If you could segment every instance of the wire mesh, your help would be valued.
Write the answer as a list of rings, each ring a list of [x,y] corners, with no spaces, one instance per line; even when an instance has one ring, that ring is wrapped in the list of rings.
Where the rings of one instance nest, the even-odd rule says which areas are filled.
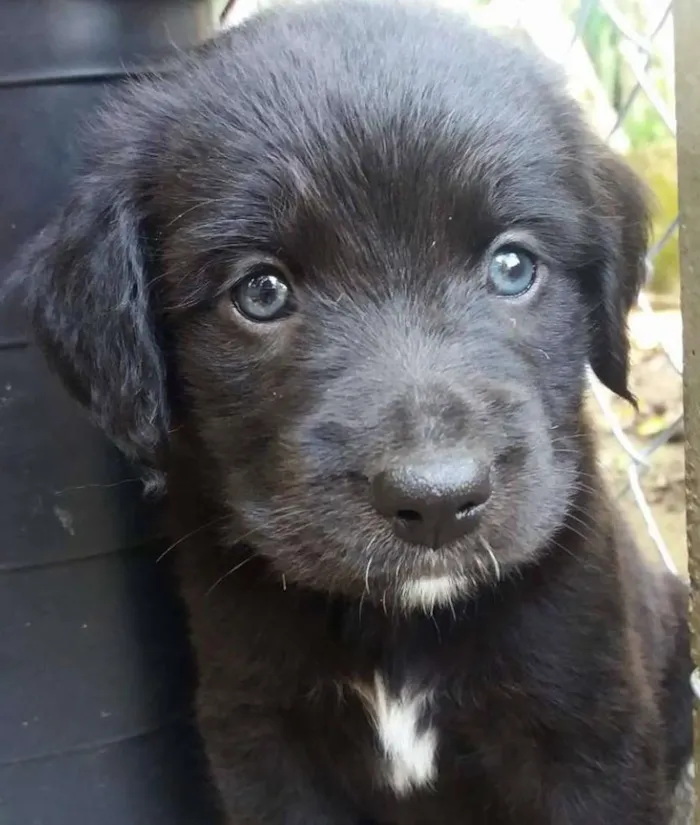
[[[624,127],[638,98],[644,96],[657,114],[659,123],[675,141],[676,129],[673,109],[659,91],[652,70],[656,64],[656,42],[665,29],[672,26],[672,1],[648,3],[651,13],[647,15],[647,30],[640,30],[637,23],[612,0],[582,0],[575,16],[574,42],[581,41],[594,10],[602,13],[620,36],[619,55],[633,78],[632,86],[614,104],[616,119],[606,137],[611,141]],[[644,490],[643,480],[659,450],[683,431],[682,409],[644,445],[639,446],[633,443],[612,406],[609,394],[591,373],[591,387],[602,412],[626,457],[628,482],[620,492],[620,496],[633,495],[651,538],[666,566],[675,573],[679,572],[677,563],[667,544],[652,507]],[[682,381],[682,354],[680,350],[680,334],[672,339],[659,324],[648,288],[653,278],[655,263],[659,255],[676,237],[679,222],[677,212],[658,234],[647,255],[648,273],[647,283],[639,298],[638,307],[648,328],[677,376],[679,387]]]

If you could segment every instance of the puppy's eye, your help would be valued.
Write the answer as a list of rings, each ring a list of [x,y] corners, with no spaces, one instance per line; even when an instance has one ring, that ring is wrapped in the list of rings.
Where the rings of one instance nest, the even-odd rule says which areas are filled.
[[[533,256],[521,248],[512,245],[500,247],[492,256],[489,267],[489,279],[492,288],[497,294],[508,297],[514,297],[525,293],[533,284],[537,275],[537,264]]]
[[[234,304],[241,314],[250,320],[260,323],[274,321],[289,315],[294,310],[292,289],[279,269],[270,265],[263,265],[257,267],[233,288],[232,297]]]

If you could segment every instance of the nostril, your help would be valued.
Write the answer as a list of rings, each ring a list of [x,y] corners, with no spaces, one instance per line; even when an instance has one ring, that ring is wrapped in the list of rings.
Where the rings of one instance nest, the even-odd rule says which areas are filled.
[[[399,519],[406,522],[420,522],[423,520],[423,516],[418,511],[409,509],[401,509],[397,511],[396,516]]]
[[[456,517],[459,519],[466,517],[475,509],[480,505],[476,502],[472,501],[468,501],[458,508],[456,512]]]

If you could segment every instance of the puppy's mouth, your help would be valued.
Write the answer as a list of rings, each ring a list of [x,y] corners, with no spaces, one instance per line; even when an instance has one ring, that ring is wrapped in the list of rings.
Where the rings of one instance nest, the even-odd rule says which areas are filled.
[[[503,483],[496,468],[479,474],[460,456],[468,471],[441,462],[420,465],[421,475],[404,465],[390,464],[373,473],[347,472],[334,478],[298,479],[281,489],[279,497],[271,501],[263,495],[256,501],[236,502],[242,529],[252,529],[251,541],[285,580],[316,589],[337,592],[371,603],[391,605],[402,610],[431,610],[451,604],[501,579],[503,562],[492,548],[490,538],[495,539],[492,511],[499,506]]]
[[[473,535],[466,541],[444,544],[438,549],[407,543],[392,542],[385,544],[377,534],[376,541],[370,540],[362,551],[366,555],[363,598],[386,605],[388,601],[406,611],[420,610],[431,612],[435,609],[452,606],[459,601],[472,596],[487,586],[492,586],[503,578],[503,566],[487,539],[479,534]]]

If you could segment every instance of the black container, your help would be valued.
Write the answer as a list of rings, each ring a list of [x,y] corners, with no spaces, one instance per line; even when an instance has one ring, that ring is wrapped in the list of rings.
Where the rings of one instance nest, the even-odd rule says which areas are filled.
[[[0,824],[7,825],[208,825],[215,820],[202,774],[198,743],[189,724],[189,667],[182,616],[164,565],[155,564],[160,547],[149,514],[140,502],[140,485],[103,437],[88,424],[46,368],[36,348],[29,344],[25,321],[11,301],[0,307]],[[44,224],[64,197],[77,157],[77,128],[108,89],[129,72],[154,66],[173,49],[202,41],[214,31],[218,3],[213,0],[1,0],[0,5],[0,287],[19,246]]]

